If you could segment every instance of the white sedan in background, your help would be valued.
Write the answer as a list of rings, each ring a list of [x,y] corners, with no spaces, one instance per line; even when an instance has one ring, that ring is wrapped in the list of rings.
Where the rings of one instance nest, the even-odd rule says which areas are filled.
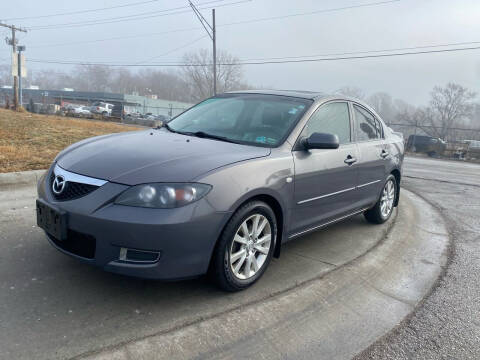
[[[86,117],[84,118],[90,117],[92,116],[92,112],[91,112],[89,107],[85,106],[79,106],[81,107],[77,107],[73,108],[73,113],[75,117]]]

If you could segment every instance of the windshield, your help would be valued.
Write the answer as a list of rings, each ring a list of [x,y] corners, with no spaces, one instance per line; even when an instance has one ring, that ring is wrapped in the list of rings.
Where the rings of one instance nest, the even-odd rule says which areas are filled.
[[[175,118],[168,123],[168,128],[172,131],[192,134],[199,133],[203,136],[207,134],[223,138],[231,141],[250,145],[274,147],[279,146],[286,138],[292,129],[313,101],[305,99],[281,96],[258,94],[228,94],[205,100]]]

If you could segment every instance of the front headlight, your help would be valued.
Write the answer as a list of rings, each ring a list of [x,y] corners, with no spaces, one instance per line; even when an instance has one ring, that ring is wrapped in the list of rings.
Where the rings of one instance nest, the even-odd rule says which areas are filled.
[[[184,206],[194,202],[200,199],[208,193],[212,187],[206,184],[194,183],[189,184],[185,183],[155,183],[151,184],[144,184],[131,187],[119,195],[115,201],[116,204],[131,206],[154,208],[174,208]]]

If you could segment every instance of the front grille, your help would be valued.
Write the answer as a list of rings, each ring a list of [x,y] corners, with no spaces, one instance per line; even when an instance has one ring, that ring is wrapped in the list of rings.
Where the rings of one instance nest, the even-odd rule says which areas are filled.
[[[68,229],[67,236],[66,240],[59,240],[49,235],[49,237],[55,245],[67,252],[87,259],[95,259],[96,244],[96,240],[93,236]]]
[[[52,193],[55,199],[60,201],[64,201],[76,199],[84,196],[92,192],[98,188],[98,186],[94,185],[87,184],[67,181],[64,190],[59,194],[55,194],[52,190]],[[52,189],[53,183],[55,176],[52,171],[50,178],[50,189]]]

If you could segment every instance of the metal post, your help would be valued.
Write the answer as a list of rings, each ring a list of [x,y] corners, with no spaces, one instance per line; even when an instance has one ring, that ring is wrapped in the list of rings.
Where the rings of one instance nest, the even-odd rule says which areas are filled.
[[[14,100],[14,109],[17,110],[18,106],[18,75],[16,76],[14,76],[14,88],[13,92],[14,92],[13,96]],[[13,56],[17,55],[16,54],[16,45],[15,28],[13,27],[11,28],[12,34],[12,44]]]
[[[18,51],[18,62],[17,66],[18,70],[18,92],[19,96],[18,98],[20,107],[22,107],[23,104],[22,99],[22,84],[21,63],[21,51]]]
[[[213,95],[216,96],[217,92],[217,86],[216,65],[216,35],[215,14],[215,9],[212,9],[212,30],[213,50]]]
[[[213,45],[213,95],[215,96],[217,92],[217,88],[216,83],[217,83],[216,66],[216,37],[215,14],[215,9],[212,9],[212,25],[209,24],[200,12],[194,5],[191,0],[189,0],[189,3],[200,22],[210,38],[211,38]]]

